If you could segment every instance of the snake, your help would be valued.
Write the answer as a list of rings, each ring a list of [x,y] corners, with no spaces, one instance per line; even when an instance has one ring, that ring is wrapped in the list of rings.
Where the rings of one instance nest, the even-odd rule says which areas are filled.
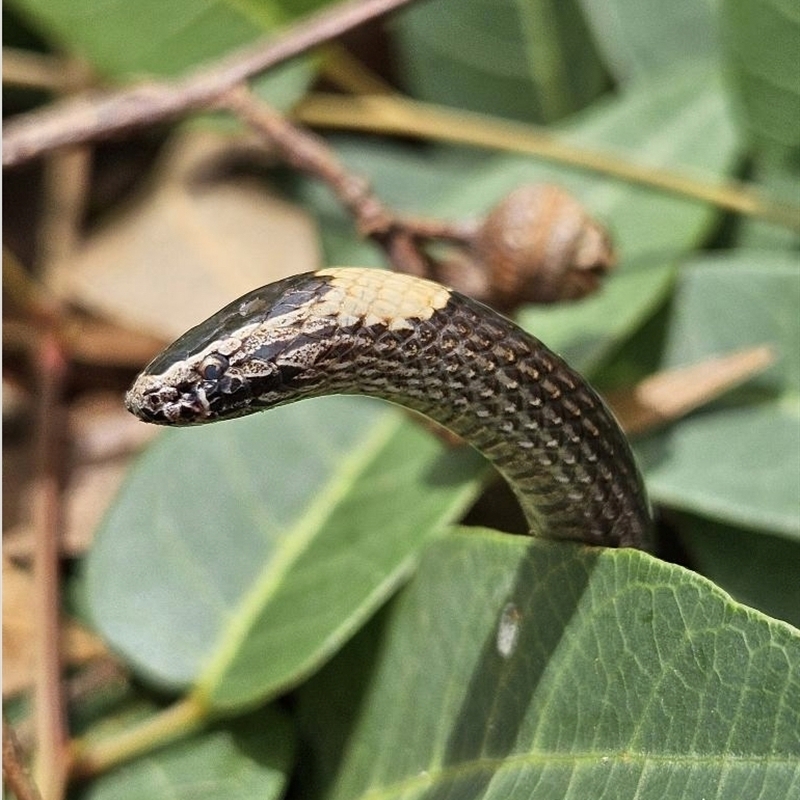
[[[653,524],[644,483],[625,435],[602,399],[584,378],[534,336],[489,307],[425,278],[374,268],[334,267],[287,277],[247,293],[182,335],[147,365],[124,396],[127,409],[146,422],[174,426],[195,425],[234,418],[311,397],[334,394],[358,394],[377,397],[414,410],[444,426],[482,453],[496,468],[515,493],[532,534],[600,546],[649,548]]]

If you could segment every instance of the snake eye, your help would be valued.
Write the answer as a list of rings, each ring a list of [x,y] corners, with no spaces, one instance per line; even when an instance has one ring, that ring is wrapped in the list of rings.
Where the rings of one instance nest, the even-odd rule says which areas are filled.
[[[213,353],[206,357],[201,364],[199,368],[200,375],[204,380],[211,381],[217,381],[223,376],[229,365],[228,359],[220,354]]]

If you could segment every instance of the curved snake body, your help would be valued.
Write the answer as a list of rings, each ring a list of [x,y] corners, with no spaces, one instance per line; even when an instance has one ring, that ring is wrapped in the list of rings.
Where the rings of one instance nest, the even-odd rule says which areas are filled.
[[[373,395],[416,410],[452,430],[484,454],[506,478],[521,503],[532,533],[600,545],[647,547],[651,519],[643,483],[623,433],[601,399],[585,380],[537,339],[491,309],[428,280],[371,269],[341,268],[293,276],[248,293],[178,339],[143,371],[125,397],[128,409],[145,421],[173,425],[190,425],[240,416],[307,397],[337,393]]]

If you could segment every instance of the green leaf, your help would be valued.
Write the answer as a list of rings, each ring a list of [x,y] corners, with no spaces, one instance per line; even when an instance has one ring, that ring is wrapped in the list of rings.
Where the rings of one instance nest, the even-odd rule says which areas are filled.
[[[288,719],[274,708],[266,708],[242,718],[167,746],[94,779],[91,784],[69,796],[79,800],[140,800],[144,798],[171,798],[175,800],[276,800],[283,796],[294,757],[294,733]]]
[[[763,530],[738,528],[679,513],[677,517],[682,541],[698,569],[737,599],[770,615],[800,627],[800,542],[785,537],[768,535]]]
[[[800,147],[800,41],[800,8],[794,0],[724,0],[722,7],[724,42],[734,86],[745,123],[757,141],[771,149],[792,148],[796,157]]]
[[[11,4],[43,33],[69,51],[81,53],[99,72],[108,76],[120,76],[141,74],[174,75],[201,62],[217,57],[231,49],[255,38],[266,30],[272,30],[285,19],[279,3],[271,2],[248,6],[228,0],[206,0],[200,3],[189,0],[176,0],[166,3],[155,0],[141,0],[134,5],[120,0],[108,0],[99,7],[96,0],[12,0]]]
[[[572,0],[441,0],[434,4],[422,4],[396,17],[396,26],[404,75],[414,96],[439,103],[530,121],[552,121],[584,106],[601,92],[607,81],[588,31]]]
[[[454,519],[474,497],[485,462],[471,450],[448,448],[399,414],[364,398],[325,398],[216,426],[166,432],[138,463],[103,526],[88,557],[86,583],[91,619],[113,646],[150,678],[171,686],[190,685],[212,706],[230,708],[254,702],[297,683],[337,650],[408,574],[420,546],[437,533],[441,522]]]
[[[716,4],[707,0],[673,0],[667,4],[660,0],[579,0],[590,26],[593,36],[615,76],[623,81],[659,78],[663,73],[695,62],[699,59],[716,60],[718,53]]]
[[[800,356],[800,273],[798,256],[788,253],[743,250],[721,255],[695,258],[683,271],[678,285],[664,359],[664,367],[695,363],[707,357],[765,343],[775,349],[778,362],[736,394],[702,410],[667,430],[636,445],[645,470],[650,493],[655,501],[744,527],[753,527],[800,540],[800,519],[797,502],[800,479]]]
[[[498,798],[614,798],[790,797],[800,789],[800,632],[736,603],[706,579],[633,550],[603,550],[501,535],[485,530],[463,529],[429,547],[416,575],[391,608],[374,673],[350,719],[331,720],[311,700],[336,693],[337,677],[349,668],[347,650],[313,681],[324,685],[303,696],[303,718],[327,723],[324,740],[337,743],[350,725],[338,776],[318,798]]]

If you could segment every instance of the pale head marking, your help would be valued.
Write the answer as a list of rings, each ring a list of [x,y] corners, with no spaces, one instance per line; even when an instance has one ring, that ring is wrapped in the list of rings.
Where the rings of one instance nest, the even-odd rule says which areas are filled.
[[[365,268],[327,268],[317,273],[330,278],[330,288],[315,310],[320,315],[337,317],[342,325],[351,325],[360,320],[366,325],[383,325],[392,330],[412,327],[412,320],[427,320],[438,310],[445,307],[450,297],[450,291],[438,284],[421,278],[380,270]]]

